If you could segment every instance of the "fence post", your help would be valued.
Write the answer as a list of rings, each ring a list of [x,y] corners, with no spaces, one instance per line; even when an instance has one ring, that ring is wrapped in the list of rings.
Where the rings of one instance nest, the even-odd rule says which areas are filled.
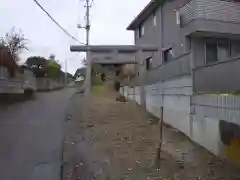
[[[161,106],[160,110],[161,114],[160,121],[160,138],[156,152],[156,159],[155,164],[157,168],[158,169],[159,169],[161,164],[160,165],[161,157],[162,148],[163,140],[163,109],[164,111],[163,106]]]

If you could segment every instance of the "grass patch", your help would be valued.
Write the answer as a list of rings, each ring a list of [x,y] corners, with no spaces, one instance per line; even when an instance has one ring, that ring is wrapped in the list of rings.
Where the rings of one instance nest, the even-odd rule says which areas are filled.
[[[104,86],[100,85],[96,86],[93,86],[92,89],[92,94],[97,97],[99,97],[102,93],[104,90]]]

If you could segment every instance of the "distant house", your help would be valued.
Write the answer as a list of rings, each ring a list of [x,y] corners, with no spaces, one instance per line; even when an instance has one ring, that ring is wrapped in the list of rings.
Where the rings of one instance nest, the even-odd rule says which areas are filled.
[[[15,61],[9,49],[5,46],[4,45],[0,45],[0,94],[21,94],[24,92],[22,88],[22,83],[23,71],[18,65]]]
[[[15,61],[10,51],[6,46],[2,45],[0,45],[0,67],[1,69],[0,73],[0,77],[3,76],[9,75],[11,77],[15,77],[15,75],[16,71],[21,72],[21,70],[18,65]],[[6,69],[7,71],[7,72],[5,71]]]

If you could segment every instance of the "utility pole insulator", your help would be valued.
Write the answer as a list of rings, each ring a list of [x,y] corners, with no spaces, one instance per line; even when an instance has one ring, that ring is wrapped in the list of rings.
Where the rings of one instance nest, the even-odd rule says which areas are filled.
[[[88,30],[90,30],[91,26],[89,25],[87,25],[86,28]]]

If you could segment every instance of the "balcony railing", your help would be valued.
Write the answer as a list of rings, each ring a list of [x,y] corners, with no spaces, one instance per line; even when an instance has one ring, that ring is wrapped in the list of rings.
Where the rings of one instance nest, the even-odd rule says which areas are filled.
[[[240,78],[239,80],[240,74],[239,68],[240,66],[240,57],[235,57],[228,60],[204,67],[194,69],[194,83],[195,91],[199,93],[231,93],[240,92]]]
[[[199,19],[204,19],[208,20],[221,21],[235,23],[240,24],[240,3],[236,1],[222,0],[192,0],[181,8],[180,11],[181,19],[181,23],[183,26],[189,23],[194,20]]]
[[[148,84],[152,84],[158,82],[162,80],[166,80],[172,78],[189,74],[191,73],[190,60],[190,55],[191,54],[187,53],[173,59],[173,60],[163,64],[149,71],[148,70],[146,82]]]
[[[189,23],[194,20],[199,19],[211,20],[216,21],[228,22],[240,24],[240,3],[236,1],[230,0],[232,1],[226,0],[192,0],[181,8],[180,11],[181,19],[181,23],[183,26]]]

